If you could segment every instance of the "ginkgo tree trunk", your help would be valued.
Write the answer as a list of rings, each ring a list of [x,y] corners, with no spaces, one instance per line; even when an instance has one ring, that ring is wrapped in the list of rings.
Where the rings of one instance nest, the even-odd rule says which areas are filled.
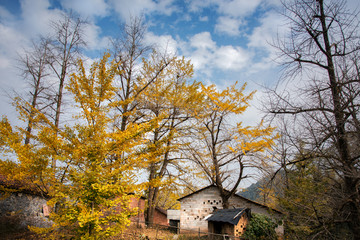
[[[242,179],[246,178],[243,171],[248,167],[255,166],[255,160],[250,157],[255,153],[271,147],[276,136],[273,132],[273,128],[260,125],[256,127],[247,127],[242,125],[240,116],[245,112],[255,92],[245,94],[245,84],[239,88],[236,83],[222,91],[218,90],[215,85],[206,86],[202,85],[201,92],[203,95],[202,112],[197,115],[196,124],[185,152],[189,158],[195,163],[200,174],[209,182],[216,185],[219,189],[222,200],[223,208],[229,208],[229,199],[237,190]]]

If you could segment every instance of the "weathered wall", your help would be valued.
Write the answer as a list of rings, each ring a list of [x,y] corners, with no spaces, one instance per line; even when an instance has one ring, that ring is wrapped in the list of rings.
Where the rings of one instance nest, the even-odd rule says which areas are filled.
[[[208,223],[204,218],[213,212],[215,208],[218,209],[222,209],[222,204],[220,196],[218,191],[216,187],[207,188],[200,192],[192,195],[188,197],[181,200],[180,219],[180,228],[184,229],[188,229],[199,230],[207,233],[208,227]]]
[[[168,209],[167,212],[167,219],[172,220],[180,220],[180,210],[178,210]]]
[[[144,215],[145,207],[145,199],[141,197],[137,197],[135,196],[131,198],[129,206],[130,206],[130,209],[134,209],[137,208],[137,215],[131,217],[130,219],[133,224],[137,224],[140,226],[145,226],[145,213]]]
[[[11,232],[19,230],[23,230],[28,229],[28,226],[45,227],[50,227],[53,223],[47,219],[44,215],[44,208],[46,211],[46,199],[39,196],[30,194],[22,193],[13,193],[8,196],[1,194],[0,199],[0,233]]]
[[[235,227],[234,225],[234,230],[233,235],[236,236],[240,236],[245,232],[247,224],[248,224],[249,220],[247,216],[245,215],[247,214],[243,214],[238,223]]]
[[[246,200],[240,197],[235,195],[229,199],[229,203],[231,207],[240,208],[250,208],[252,213],[257,213],[265,215],[270,217],[274,219],[281,219],[282,215],[276,212],[274,212],[270,213],[268,208],[256,204]]]

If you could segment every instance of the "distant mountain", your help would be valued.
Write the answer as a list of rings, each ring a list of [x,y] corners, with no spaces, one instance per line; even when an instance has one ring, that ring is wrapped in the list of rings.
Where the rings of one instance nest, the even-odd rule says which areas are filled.
[[[239,195],[251,200],[259,202],[263,202],[264,200],[262,195],[261,197],[261,191],[260,189],[264,187],[269,187],[270,176],[265,176],[255,183],[251,184],[248,188],[236,193],[239,194]],[[275,192],[275,195],[281,194],[282,190],[281,190],[284,186],[284,181],[285,175],[283,170],[280,170],[273,180],[272,181],[272,188]]]
[[[262,180],[261,182],[261,180],[257,182],[252,184],[247,188],[243,190],[242,191],[237,193],[239,195],[251,200],[256,201],[260,198],[260,188]]]

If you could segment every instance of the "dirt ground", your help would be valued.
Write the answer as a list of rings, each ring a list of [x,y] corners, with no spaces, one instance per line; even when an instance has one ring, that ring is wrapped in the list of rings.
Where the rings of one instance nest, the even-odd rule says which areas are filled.
[[[207,239],[207,235],[200,238],[196,234],[192,235],[178,235],[171,231],[167,229],[162,229],[158,227],[148,228],[139,228],[135,226],[129,226],[127,230],[122,234],[118,236],[111,238],[111,240],[202,240]],[[37,240],[41,238],[35,234],[29,231],[24,231],[22,232],[18,232],[4,233],[0,234],[0,240]]]

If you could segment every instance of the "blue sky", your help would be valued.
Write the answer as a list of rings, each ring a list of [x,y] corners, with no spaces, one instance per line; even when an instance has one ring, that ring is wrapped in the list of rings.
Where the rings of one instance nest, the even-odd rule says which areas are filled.
[[[237,81],[241,83],[248,82],[248,91],[258,89],[257,98],[261,97],[262,85],[271,86],[279,79],[279,66],[273,61],[276,52],[269,44],[278,34],[283,35],[287,30],[279,11],[281,5],[279,0],[186,0],[182,1],[174,0],[0,0],[0,81],[2,89],[9,92],[12,88],[20,92],[25,85],[19,74],[16,61],[17,55],[30,46],[31,40],[42,34],[48,34],[50,30],[49,21],[58,19],[63,11],[72,11],[87,19],[89,24],[85,31],[88,48],[85,53],[86,57],[93,58],[99,57],[109,46],[109,39],[119,33],[118,25],[129,20],[131,16],[143,15],[148,26],[148,30],[145,36],[145,41],[151,44],[156,43],[161,50],[165,48],[191,60],[195,68],[195,74],[194,79],[208,83],[214,83],[223,88]],[[2,92],[0,102],[0,115],[13,114],[9,101]],[[250,124],[258,121],[260,114],[253,106],[247,113],[244,120]],[[353,9],[359,5],[358,0],[348,0],[349,6]],[[257,106],[259,102],[255,99],[252,105]]]

